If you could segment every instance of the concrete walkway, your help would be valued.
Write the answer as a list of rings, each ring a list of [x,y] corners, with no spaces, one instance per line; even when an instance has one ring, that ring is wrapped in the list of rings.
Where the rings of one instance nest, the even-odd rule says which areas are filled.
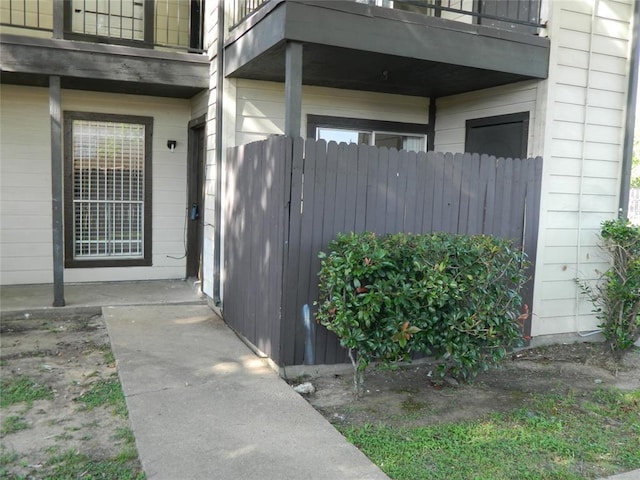
[[[380,480],[388,478],[358,450],[344,439],[331,425],[259,358],[255,356],[207,306],[194,305],[166,306],[108,307],[103,309],[127,402],[141,462],[149,480],[207,479],[236,480],[250,479],[281,480],[296,478],[318,480]]]

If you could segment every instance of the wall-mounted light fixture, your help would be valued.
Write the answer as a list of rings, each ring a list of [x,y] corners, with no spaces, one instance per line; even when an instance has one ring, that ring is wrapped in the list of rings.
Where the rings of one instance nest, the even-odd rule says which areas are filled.
[[[167,146],[172,153],[174,152],[177,145],[177,141],[175,140],[167,140]]]

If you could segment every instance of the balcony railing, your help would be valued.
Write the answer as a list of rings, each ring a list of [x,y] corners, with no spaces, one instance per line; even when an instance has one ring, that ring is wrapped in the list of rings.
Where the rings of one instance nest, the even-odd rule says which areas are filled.
[[[113,43],[144,47],[162,47],[170,49],[195,52],[201,52],[203,48],[203,40],[204,0],[65,0],[63,4],[55,3],[56,8],[63,8],[64,28],[64,37],[102,43]],[[12,28],[2,30],[15,32],[24,29],[43,32],[52,32],[54,28],[53,21],[54,0],[0,0],[0,26]]]
[[[538,28],[544,27],[540,18],[540,12],[542,0],[347,0],[359,3],[406,11],[468,23],[482,24],[498,28],[536,33]],[[238,24],[270,1],[271,0],[229,0],[229,13],[233,27]]]

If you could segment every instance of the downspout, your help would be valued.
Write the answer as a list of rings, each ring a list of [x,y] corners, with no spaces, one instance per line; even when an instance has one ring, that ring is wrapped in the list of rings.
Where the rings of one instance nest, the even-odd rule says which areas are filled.
[[[582,217],[583,189],[585,176],[586,140],[586,135],[588,114],[591,107],[589,93],[591,88],[593,45],[593,40],[595,33],[595,25],[598,8],[600,0],[595,0],[592,8],[590,28],[588,43],[587,76],[587,83],[585,89],[585,115],[583,125],[581,143],[581,154],[579,184],[578,194],[577,231],[578,235],[576,249],[576,275],[580,274],[581,269],[582,249],[581,235],[582,229]],[[586,337],[595,335],[601,332],[600,328],[586,332],[581,331],[580,326],[580,317],[579,312],[582,295],[578,288],[576,291],[574,301],[575,317],[575,328],[576,334],[580,337]]]
[[[635,110],[637,99],[638,75],[639,62],[640,22],[640,0],[634,3],[634,13],[632,35],[631,53],[629,65],[629,79],[626,111],[625,128],[625,134],[623,147],[619,210],[620,216],[627,218],[628,210],[632,164],[635,123]]]
[[[222,225],[221,212],[221,194],[222,184],[223,138],[222,132],[223,122],[223,97],[224,63],[225,13],[225,0],[218,0],[218,16],[217,20],[218,24],[217,36],[216,79],[216,116],[215,125],[216,133],[215,142],[216,158],[215,213],[214,250],[214,272],[213,299],[216,306],[220,307],[222,302],[221,293],[222,260],[221,243],[221,229]]]

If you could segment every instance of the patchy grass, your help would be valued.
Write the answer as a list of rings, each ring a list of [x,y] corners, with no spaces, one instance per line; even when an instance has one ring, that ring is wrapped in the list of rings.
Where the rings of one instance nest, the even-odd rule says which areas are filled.
[[[136,468],[132,468],[128,463],[132,458],[120,458],[120,456],[111,459],[96,461],[77,451],[73,450],[69,450],[61,454],[51,456],[47,462],[47,466],[51,473],[47,478],[56,479],[74,479],[78,478],[99,479],[142,480],[146,478],[144,473]]]
[[[640,390],[627,393],[614,390],[602,390],[579,397],[574,396],[538,395],[527,406],[507,414],[494,414],[482,420],[432,426],[395,429],[384,426],[351,427],[343,429],[344,434],[394,480],[433,479],[575,479],[594,478],[640,467]]]
[[[8,467],[18,461],[19,455],[14,451],[7,450],[4,445],[0,445],[0,478],[10,478],[6,467]]]
[[[17,432],[28,428],[29,426],[27,422],[21,416],[12,415],[3,419],[2,424],[0,431],[5,435]]]
[[[6,447],[4,445],[0,445],[0,464],[3,465],[15,462],[18,458],[18,454],[16,452],[12,451],[7,451]]]
[[[50,388],[44,385],[40,385],[34,380],[27,376],[19,376],[0,380],[0,407],[4,408],[17,403],[25,402],[29,404],[36,400],[48,400],[53,398],[53,394]]]
[[[124,395],[119,381],[117,375],[113,374],[110,378],[97,381],[92,384],[90,389],[80,396],[77,400],[85,405],[89,410],[100,406],[113,406],[113,410],[114,414],[127,417],[127,409]]]
[[[107,344],[100,347],[101,352],[102,350],[104,362],[108,365],[112,365],[115,366],[115,364],[116,360],[111,348],[110,345]]]

